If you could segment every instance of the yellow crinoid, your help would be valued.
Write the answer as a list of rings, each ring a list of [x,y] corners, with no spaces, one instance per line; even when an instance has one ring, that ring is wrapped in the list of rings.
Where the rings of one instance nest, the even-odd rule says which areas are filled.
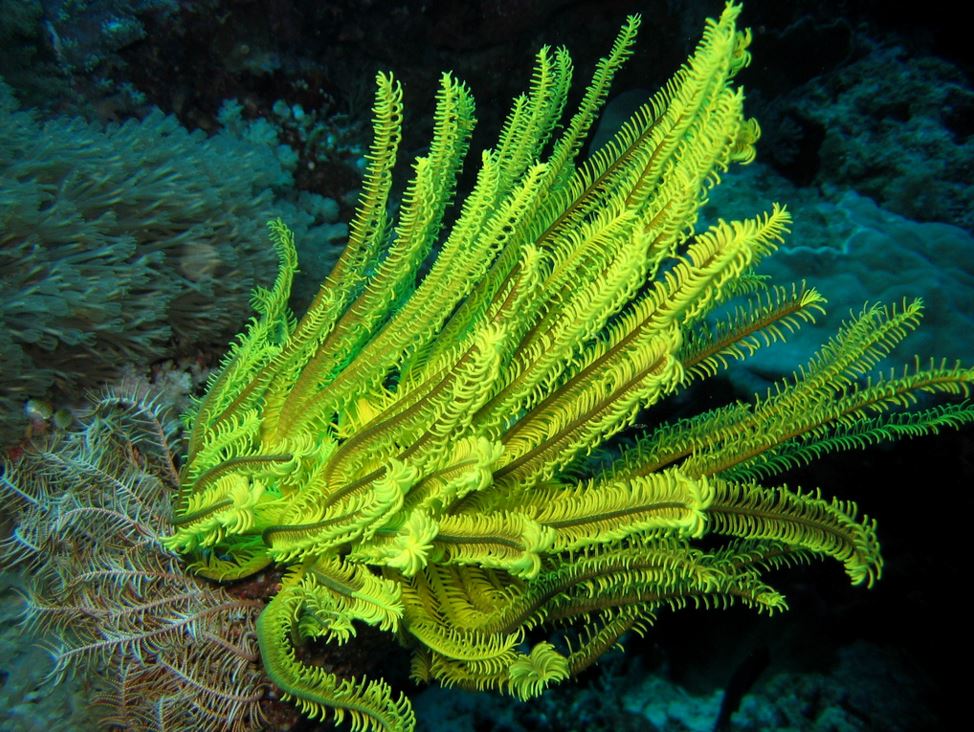
[[[191,432],[169,547],[189,555],[200,574],[221,580],[245,577],[275,562],[288,567],[283,586],[256,623],[262,660],[271,679],[310,716],[350,717],[354,729],[410,730],[414,723],[409,703],[380,680],[342,679],[297,657],[301,638],[344,643],[360,621],[388,631],[413,650],[414,677],[529,698],[587,666],[629,629],[643,630],[661,608],[737,602],[768,611],[784,607],[784,598],[761,578],[767,569],[822,554],[841,561],[854,583],[873,584],[882,566],[873,524],[850,503],[763,483],[775,474],[828,452],[972,420],[968,405],[917,406],[919,393],[967,394],[974,370],[938,363],[866,378],[867,372],[918,323],[920,303],[866,307],[793,376],[750,404],[736,403],[655,427],[629,444],[605,443],[663,398],[708,378],[816,316],[825,300],[805,284],[774,286],[753,274],[754,264],[774,250],[787,230],[790,215],[779,205],[754,218],[695,231],[698,210],[728,164],[752,161],[759,126],[746,118],[734,75],[748,63],[749,33],[734,28],[741,7],[729,3],[683,67],[596,154],[581,162],[578,153],[606,98],[613,74],[629,55],[640,20],[629,17],[570,119],[561,123],[573,67],[565,49],[539,51],[529,91],[515,99],[495,147],[481,152],[476,180],[456,212],[447,213],[474,123],[474,103],[466,87],[447,73],[440,82],[430,151],[414,160],[412,178],[395,216],[388,202],[402,119],[401,89],[390,75],[377,76],[374,133],[361,200],[341,259],[300,321],[286,307],[297,260],[290,231],[278,220],[269,225],[282,267],[273,288],[254,294],[257,316],[236,342],[186,423]]]

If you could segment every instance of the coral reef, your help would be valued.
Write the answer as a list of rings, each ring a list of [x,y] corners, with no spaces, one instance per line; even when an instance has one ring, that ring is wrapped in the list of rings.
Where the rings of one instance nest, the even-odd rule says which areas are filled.
[[[4,330],[0,442],[9,443],[23,431],[23,403],[29,398],[44,398],[54,386],[64,396],[115,378],[124,364],[145,367],[155,360],[198,351],[224,342],[245,320],[250,290],[273,269],[273,258],[265,247],[259,222],[274,214],[292,216],[305,242],[308,267],[317,274],[334,260],[328,240],[333,223],[319,220],[320,197],[307,194],[291,203],[281,191],[290,184],[295,157],[268,126],[251,123],[208,138],[201,132],[191,133],[157,110],[144,119],[106,127],[63,116],[43,122],[30,112],[19,110],[0,81],[0,309]]]
[[[974,233],[974,215],[970,206],[971,188],[968,172],[974,165],[974,139],[970,121],[974,105],[974,93],[963,69],[933,56],[909,57],[905,48],[872,43],[872,47],[829,75],[815,78],[771,103],[762,104],[756,112],[775,131],[770,147],[780,160],[779,168],[787,171],[797,167],[794,159],[781,159],[784,151],[794,148],[792,158],[804,155],[814,158],[814,173],[801,182],[820,185],[849,187],[876,200],[882,207],[916,221],[952,223]]]
[[[865,306],[791,376],[754,401],[717,406],[695,397],[723,370],[820,317],[824,298],[806,283],[774,286],[753,269],[779,246],[791,220],[777,204],[764,215],[700,227],[699,213],[727,166],[752,160],[758,125],[745,117],[735,75],[748,64],[750,34],[734,27],[740,7],[729,4],[676,76],[586,162],[575,162],[616,71],[631,53],[638,18],[630,17],[565,126],[560,124],[573,66],[564,49],[539,51],[529,91],[515,100],[496,146],[481,153],[479,171],[457,212],[450,211],[473,126],[473,99],[449,73],[440,79],[431,145],[416,161],[399,208],[390,205],[404,109],[399,82],[380,73],[365,183],[345,251],[300,321],[288,307],[298,260],[294,234],[278,219],[269,225],[280,268],[276,282],[252,296],[257,313],[187,416],[187,457],[177,472],[169,425],[149,399],[110,392],[98,401],[83,431],[4,470],[2,488],[19,516],[8,554],[39,571],[29,610],[37,626],[59,639],[57,672],[78,664],[105,668],[110,690],[99,697],[117,721],[144,727],[258,726],[270,684],[310,716],[350,720],[353,729],[410,730],[415,723],[410,703],[389,681],[321,661],[321,647],[344,650],[363,626],[401,642],[413,656],[413,679],[530,698],[584,670],[628,632],[642,633],[669,609],[739,605],[771,612],[786,606],[768,573],[825,556],[839,561],[854,584],[873,585],[883,570],[874,521],[849,502],[765,482],[822,455],[971,423],[974,408],[948,398],[969,395],[973,370],[940,360],[879,374],[873,368],[920,322],[920,301]],[[682,392],[696,403],[696,415],[669,420],[661,408]],[[704,725],[714,713],[714,697],[702,717],[678,703],[667,716]],[[620,720],[663,719],[658,709],[618,715]],[[210,652],[195,655],[201,636]]]

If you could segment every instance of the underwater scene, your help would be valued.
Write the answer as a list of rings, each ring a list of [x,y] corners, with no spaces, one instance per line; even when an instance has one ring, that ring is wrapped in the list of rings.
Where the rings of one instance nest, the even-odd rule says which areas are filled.
[[[0,731],[178,730],[412,732],[695,732],[948,730],[969,728],[971,625],[960,588],[967,585],[974,472],[974,56],[965,26],[943,0],[902,9],[880,1],[490,0],[0,0]]]

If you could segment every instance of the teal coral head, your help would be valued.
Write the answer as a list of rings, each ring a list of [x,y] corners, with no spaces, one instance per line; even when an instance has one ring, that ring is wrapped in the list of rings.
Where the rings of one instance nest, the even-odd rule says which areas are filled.
[[[630,55],[640,19],[629,17],[566,124],[562,124],[572,65],[565,49],[539,51],[528,91],[514,100],[495,146],[481,153],[475,182],[455,213],[447,216],[474,124],[474,102],[466,86],[447,73],[440,81],[430,150],[417,158],[396,216],[389,209],[392,172],[401,138],[402,90],[392,75],[378,74],[368,166],[347,247],[303,317],[296,321],[287,305],[297,261],[292,234],[280,220],[268,225],[281,264],[277,281],[252,297],[256,314],[185,421],[191,435],[168,547],[190,555],[196,572],[222,581],[248,576],[274,563],[288,568],[281,588],[256,625],[264,668],[283,693],[311,717],[349,718],[354,729],[412,729],[410,704],[381,680],[344,679],[298,658],[302,638],[345,643],[362,622],[396,634],[413,650],[413,677],[529,698],[586,667],[628,630],[643,630],[662,609],[739,603],[770,611],[784,607],[784,598],[762,579],[768,569],[822,555],[839,560],[855,583],[873,584],[882,567],[874,523],[849,502],[762,484],[768,477],[829,451],[972,419],[964,403],[908,412],[917,392],[967,394],[973,371],[937,364],[861,381],[862,376],[918,323],[920,303],[865,308],[792,378],[753,404],[734,404],[656,426],[627,447],[608,449],[609,439],[633,425],[637,415],[815,319],[825,300],[805,283],[773,287],[752,272],[788,232],[789,212],[775,204],[763,215],[696,230],[697,212],[727,166],[752,161],[760,128],[743,114],[743,95],[733,78],[749,61],[749,33],[735,28],[740,6],[728,3],[718,20],[709,20],[691,59],[588,160],[577,158],[618,69]],[[527,634],[542,626],[561,630],[528,648]]]

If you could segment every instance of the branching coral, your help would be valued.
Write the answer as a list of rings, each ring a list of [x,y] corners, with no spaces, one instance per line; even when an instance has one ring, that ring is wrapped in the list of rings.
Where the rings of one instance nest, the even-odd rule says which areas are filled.
[[[529,698],[585,668],[629,630],[643,632],[664,609],[737,603],[769,612],[785,607],[785,599],[763,579],[769,569],[821,556],[841,561],[853,583],[872,585],[883,569],[873,522],[851,503],[761,482],[827,452],[973,421],[974,411],[967,403],[917,404],[926,395],[968,395],[974,370],[937,362],[870,377],[875,365],[918,324],[920,303],[865,307],[791,377],[751,404],[735,403],[675,423],[654,419],[651,408],[815,319],[825,300],[806,284],[774,287],[752,271],[788,231],[789,213],[775,204],[767,214],[695,231],[697,211],[727,165],[751,161],[759,126],[743,116],[743,95],[732,80],[749,59],[749,34],[734,27],[740,8],[730,3],[677,74],[592,159],[575,162],[616,71],[629,55],[639,21],[629,18],[568,122],[560,127],[572,70],[567,51],[540,50],[529,91],[515,100],[495,147],[482,153],[476,181],[456,215],[446,216],[473,125],[473,102],[467,88],[447,74],[441,80],[429,153],[417,158],[397,217],[387,205],[402,118],[401,89],[391,76],[379,75],[368,171],[347,247],[303,318],[296,321],[286,306],[297,260],[292,233],[278,220],[269,226],[281,269],[273,286],[254,293],[255,316],[187,418],[188,446],[166,547],[186,554],[198,575],[222,581],[250,576],[275,563],[288,568],[281,588],[255,621],[261,658],[268,677],[309,716],[351,720],[352,729],[409,730],[415,725],[409,702],[380,680],[344,678],[306,660],[301,647],[311,639],[342,645],[362,622],[393,634],[413,652],[413,677]],[[610,449],[611,440],[641,415],[655,427],[628,447]]]

